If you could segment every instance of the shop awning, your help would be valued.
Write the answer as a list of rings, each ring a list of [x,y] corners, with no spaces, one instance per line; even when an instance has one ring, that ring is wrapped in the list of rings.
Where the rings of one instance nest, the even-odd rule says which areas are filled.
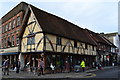
[[[19,52],[12,52],[8,53],[0,53],[0,55],[10,55],[19,54]]]

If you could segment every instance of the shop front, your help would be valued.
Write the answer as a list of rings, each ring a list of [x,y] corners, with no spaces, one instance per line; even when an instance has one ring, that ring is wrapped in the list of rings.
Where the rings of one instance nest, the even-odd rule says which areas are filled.
[[[51,72],[51,70],[50,66],[52,62],[53,66],[55,66],[55,72],[71,72],[75,71],[75,66],[78,65],[80,66],[81,61],[84,60],[85,60],[86,65],[86,69],[91,68],[95,67],[94,66],[93,62],[94,64],[96,57],[96,56],[82,55],[67,53],[63,53],[49,52],[45,52],[44,56],[45,64],[45,68],[46,72]]]

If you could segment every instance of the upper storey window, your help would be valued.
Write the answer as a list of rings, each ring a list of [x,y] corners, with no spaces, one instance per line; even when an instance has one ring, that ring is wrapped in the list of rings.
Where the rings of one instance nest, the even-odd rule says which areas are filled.
[[[4,33],[4,26],[2,26],[2,33]]]
[[[12,23],[10,21],[9,24],[9,30],[11,30]]]
[[[6,26],[6,30],[4,31],[8,31],[9,29],[9,27],[7,23]]]
[[[27,40],[27,45],[31,45],[35,44],[35,37],[29,37]]]
[[[74,47],[77,48],[77,41],[74,41]]]
[[[62,43],[61,38],[62,37],[58,37],[57,35],[56,39],[56,43],[57,45],[61,45],[61,41]]]
[[[88,47],[86,43],[85,45],[85,49],[88,49]]]
[[[16,20],[14,18],[12,28],[16,28],[15,27]]]
[[[20,26],[20,16],[18,16],[17,19],[17,25],[15,26]]]

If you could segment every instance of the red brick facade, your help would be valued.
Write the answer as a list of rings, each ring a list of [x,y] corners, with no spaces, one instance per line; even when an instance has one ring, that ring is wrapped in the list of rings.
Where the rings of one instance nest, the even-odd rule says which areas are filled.
[[[17,37],[20,30],[23,17],[23,12],[22,11],[20,12],[16,15],[8,20],[2,24],[2,48],[6,48],[10,47],[10,45],[7,44],[9,44],[8,41],[8,37],[10,42],[11,42],[11,46],[12,46],[15,46],[13,47],[20,45],[18,44],[17,43]],[[18,17],[20,17],[20,18],[19,21],[20,19],[20,23],[21,24],[17,25]],[[14,41],[12,44],[12,36],[14,36]],[[15,24],[14,22],[15,19]],[[7,27],[5,26],[8,25]],[[13,27],[14,25],[14,29]]]

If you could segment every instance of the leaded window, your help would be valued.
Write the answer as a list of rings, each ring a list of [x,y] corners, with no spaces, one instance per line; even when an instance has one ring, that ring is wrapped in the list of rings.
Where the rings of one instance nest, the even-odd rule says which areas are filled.
[[[30,45],[36,44],[35,43],[35,37],[29,37],[27,40],[27,44]]]

